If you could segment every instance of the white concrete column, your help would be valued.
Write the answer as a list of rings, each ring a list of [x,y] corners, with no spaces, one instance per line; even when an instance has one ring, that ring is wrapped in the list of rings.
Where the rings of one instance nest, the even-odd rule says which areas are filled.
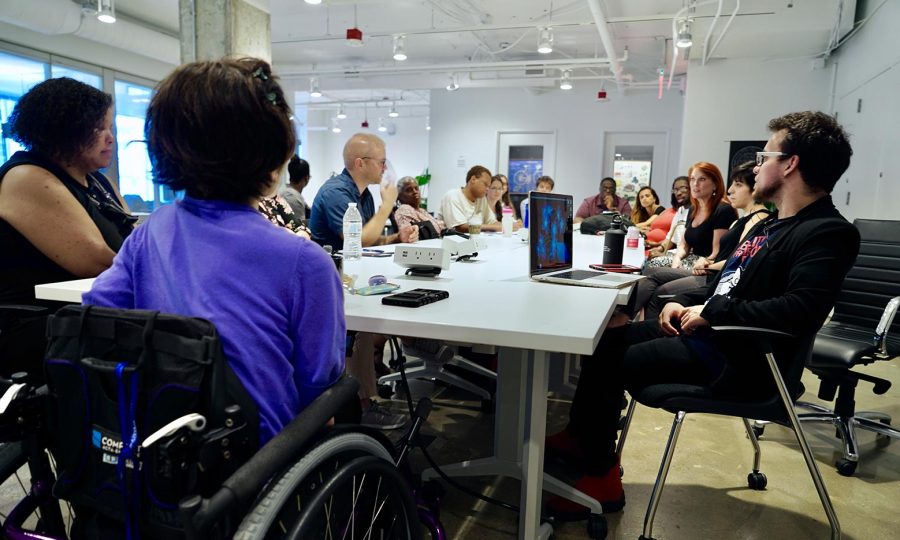
[[[271,37],[270,16],[267,0],[179,0],[179,5],[181,32],[181,59],[183,63],[199,60],[211,60],[227,56],[232,57],[252,56],[271,62]]]

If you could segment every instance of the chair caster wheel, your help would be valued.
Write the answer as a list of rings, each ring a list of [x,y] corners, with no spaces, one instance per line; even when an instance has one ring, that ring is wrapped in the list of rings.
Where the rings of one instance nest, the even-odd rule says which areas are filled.
[[[640,535],[639,538],[639,540],[656,540],[656,539],[652,537],[648,538],[642,535]]]
[[[748,482],[748,488],[755,490],[764,490],[767,485],[767,477],[763,473],[756,471],[749,473],[747,478]]]
[[[589,538],[598,540],[602,540],[606,538],[608,533],[608,528],[606,518],[601,514],[591,514],[588,519],[587,524],[587,533]]]
[[[619,465],[619,470],[620,478],[624,476],[624,467],[621,465]]]
[[[758,439],[762,437],[764,433],[765,429],[765,425],[752,425],[751,428],[754,434],[757,438]]]
[[[848,477],[853,476],[857,468],[858,462],[845,459],[841,459],[835,463],[837,471],[840,475]]]
[[[394,393],[393,387],[389,384],[378,384],[377,387],[377,393],[381,399],[391,399]]]

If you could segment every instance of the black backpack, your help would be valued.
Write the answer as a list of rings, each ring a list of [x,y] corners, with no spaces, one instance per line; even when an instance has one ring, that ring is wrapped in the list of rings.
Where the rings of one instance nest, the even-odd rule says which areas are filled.
[[[45,371],[51,396],[49,448],[57,461],[57,479],[53,495],[75,503],[78,516],[99,514],[103,520],[141,531],[144,537],[170,537],[179,534],[182,525],[177,503],[189,494],[208,495],[258,448],[258,414],[254,403],[224,359],[219,337],[212,323],[202,319],[161,314],[157,312],[68,305],[49,318]],[[149,448],[141,448],[142,441],[164,425],[191,412],[206,417],[205,429],[194,433],[184,428],[180,437],[159,440]],[[226,407],[239,404],[240,412]]]

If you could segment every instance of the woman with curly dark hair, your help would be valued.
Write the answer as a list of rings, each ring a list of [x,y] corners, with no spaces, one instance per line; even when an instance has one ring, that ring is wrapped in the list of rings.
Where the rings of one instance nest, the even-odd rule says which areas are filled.
[[[127,212],[127,207],[111,182],[97,170],[109,166],[114,149],[112,100],[110,95],[68,77],[43,81],[21,97],[8,121],[11,137],[27,149],[16,153],[0,168],[0,267],[0,304],[41,304],[34,299],[34,285],[96,276],[112,264],[113,257],[132,228],[133,219]],[[0,375],[17,370],[37,371],[43,352],[45,317],[19,318],[0,318]]]

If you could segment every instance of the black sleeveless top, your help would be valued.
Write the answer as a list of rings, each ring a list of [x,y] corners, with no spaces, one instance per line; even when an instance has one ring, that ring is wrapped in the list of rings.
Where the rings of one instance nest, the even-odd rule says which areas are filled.
[[[38,153],[27,151],[18,151],[0,169],[0,183],[10,169],[22,165],[34,165],[45,169],[58,178],[86,211],[100,231],[105,242],[116,253],[132,229],[135,218],[126,213],[116,198],[109,180],[99,172],[89,174],[89,186],[85,187],[49,159]],[[77,277],[60,266],[42,253],[5,220],[0,219],[0,303],[36,304],[33,287],[37,284],[77,279]],[[63,229],[56,234],[66,234]]]

